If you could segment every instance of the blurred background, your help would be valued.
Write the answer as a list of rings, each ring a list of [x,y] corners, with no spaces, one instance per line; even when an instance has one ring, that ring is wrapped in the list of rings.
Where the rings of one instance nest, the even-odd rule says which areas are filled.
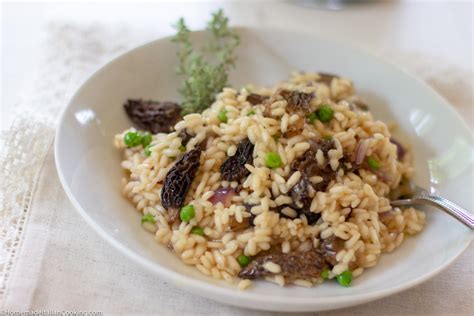
[[[80,2],[42,1],[29,2],[15,1],[3,1],[1,5],[1,114],[2,129],[6,128],[11,118],[9,109],[25,91],[27,85],[33,81],[33,74],[38,65],[43,63],[46,46],[51,45],[51,31],[70,27],[71,33],[78,28],[86,31],[79,36],[106,36],[107,41],[97,41],[106,48],[126,39],[126,43],[117,48],[118,53],[146,42],[173,33],[172,24],[182,15],[193,30],[203,28],[210,12],[221,6],[230,18],[233,25],[309,30],[322,36],[350,42],[363,47],[412,71],[419,74],[452,103],[472,103],[473,53],[473,3],[469,1],[357,1],[330,0],[256,1],[132,1],[116,3],[109,1]],[[98,60],[89,71],[97,68],[106,60]],[[454,87],[465,93],[452,93]],[[472,121],[472,111],[465,114]],[[86,40],[78,37],[77,41]]]

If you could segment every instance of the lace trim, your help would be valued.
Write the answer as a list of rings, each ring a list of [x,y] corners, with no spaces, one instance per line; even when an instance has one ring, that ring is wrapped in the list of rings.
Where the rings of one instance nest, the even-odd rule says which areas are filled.
[[[13,268],[21,244],[31,205],[43,162],[52,142],[54,131],[50,124],[22,119],[17,119],[12,125],[11,129],[2,137],[6,145],[6,150],[0,162],[1,177],[0,198],[0,239],[2,243],[0,250],[0,301],[5,293],[8,279]]]
[[[131,46],[136,46],[136,39],[122,27],[113,26],[106,28],[102,25],[93,25],[85,28],[68,24],[53,24],[47,27],[49,36],[43,45],[45,49],[31,88],[24,92],[14,109],[15,113],[13,117],[17,117],[7,132],[3,132],[0,137],[4,149],[0,159],[0,302],[4,302],[8,289],[9,278],[13,272],[31,211],[31,205],[45,159],[53,142],[55,127],[60,110],[87,75],[97,67]]]

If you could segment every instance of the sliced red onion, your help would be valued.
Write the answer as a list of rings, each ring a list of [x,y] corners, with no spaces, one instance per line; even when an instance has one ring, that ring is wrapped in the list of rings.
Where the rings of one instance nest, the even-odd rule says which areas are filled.
[[[402,144],[393,138],[390,138],[390,142],[397,146],[397,156],[399,160],[403,159],[404,155],[405,155],[406,151]]]
[[[363,140],[359,142],[356,150],[356,159],[355,161],[356,165],[360,165],[364,160],[368,147],[368,142],[365,140]]]
[[[215,205],[216,204],[220,202],[226,207],[230,207],[232,200],[232,198],[235,194],[235,190],[231,188],[227,188],[221,187],[214,191],[214,195],[210,198],[209,197],[209,201]]]

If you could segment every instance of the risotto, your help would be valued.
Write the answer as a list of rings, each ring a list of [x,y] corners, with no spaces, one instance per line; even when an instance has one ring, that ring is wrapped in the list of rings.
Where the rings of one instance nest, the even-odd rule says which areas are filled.
[[[413,208],[391,208],[389,196],[402,192],[413,173],[411,152],[392,139],[387,124],[374,119],[368,108],[356,95],[351,81],[334,75],[313,73],[296,73],[288,80],[268,89],[247,85],[239,91],[229,88],[223,89],[211,106],[200,114],[196,113],[168,120],[174,124],[166,133],[147,134],[131,129],[115,136],[115,146],[123,152],[122,166],[126,172],[123,182],[123,193],[142,215],[142,226],[155,235],[156,241],[165,245],[186,264],[194,266],[205,275],[235,283],[242,289],[249,287],[254,279],[263,279],[280,285],[291,284],[310,287],[333,277],[343,286],[349,286],[353,277],[361,275],[365,269],[375,266],[383,253],[395,250],[407,236],[422,231],[425,221],[425,214]],[[147,111],[137,111],[138,117]]]

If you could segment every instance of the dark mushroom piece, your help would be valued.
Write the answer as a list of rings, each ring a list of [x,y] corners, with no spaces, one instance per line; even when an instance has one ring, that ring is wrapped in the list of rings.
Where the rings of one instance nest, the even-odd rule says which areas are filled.
[[[310,141],[310,148],[292,164],[292,169],[295,171],[300,171],[302,176],[299,182],[290,189],[290,193],[294,202],[290,207],[296,210],[300,214],[305,214],[308,224],[312,225],[315,224],[321,215],[310,211],[311,199],[310,191],[322,191],[326,190],[329,184],[336,176],[337,172],[332,170],[328,162],[324,166],[320,166],[316,161],[315,156],[318,150],[321,150],[326,157],[328,152],[328,151],[335,147],[332,140],[319,139]],[[314,184],[311,183],[309,179],[314,176],[319,176],[323,178],[321,182]]]
[[[271,116],[271,105],[282,98],[287,101],[287,111],[298,114],[304,117],[311,112],[310,103],[315,94],[289,90],[285,89],[278,89],[272,96],[264,101],[263,104],[265,106],[264,113],[265,116]]]
[[[255,226],[254,222],[256,215],[250,212],[251,208],[255,205],[245,204],[247,203],[244,204],[246,211],[246,212],[250,213],[250,217],[244,217],[241,222],[238,222],[234,216],[230,218],[227,231],[228,230],[229,231],[235,232],[244,230],[249,228]]]
[[[319,249],[313,249],[303,252],[299,252],[281,253],[279,248],[275,248],[270,252],[263,252],[252,261],[249,265],[245,267],[239,272],[238,276],[243,279],[254,279],[274,274],[264,268],[265,263],[272,262],[279,265],[281,269],[280,275],[293,279],[307,279],[319,277],[324,269],[331,268],[337,264],[336,256],[338,252],[344,249],[344,240],[333,236],[322,241]],[[349,265],[353,268],[357,266],[354,262]]]
[[[324,156],[327,158],[328,151],[334,148],[334,142],[331,140],[319,139],[310,141],[310,148],[301,156],[295,161],[292,167],[295,170],[299,170],[303,176],[304,176],[308,179],[314,176],[320,176],[323,178],[322,182],[312,185],[315,191],[325,191],[331,180],[333,180],[336,176],[337,172],[332,170],[328,162],[324,166],[320,166],[317,162],[315,157],[319,149],[322,151]]]
[[[304,128],[305,124],[305,119],[304,117],[300,117],[295,123],[288,126],[288,130],[282,135],[286,138],[290,138],[301,134]]]
[[[251,225],[251,220],[248,218],[243,218],[241,222],[240,223],[234,218],[236,217],[231,217],[228,225],[227,231],[231,232],[235,232],[242,231],[249,228]]]
[[[201,149],[198,147],[184,154],[167,173],[161,193],[161,201],[162,205],[168,212],[170,222],[175,222],[179,214],[179,209],[184,203],[187,194],[200,164]]]
[[[230,157],[222,164],[220,168],[221,174],[223,179],[229,181],[238,181],[245,177],[250,173],[244,164],[252,164],[253,160],[253,152],[254,146],[248,138],[247,138],[240,142],[234,155]]]
[[[307,177],[304,174],[302,178],[290,191],[294,203],[290,206],[298,212],[298,214],[304,214],[306,218],[309,225],[314,225],[321,216],[321,214],[311,212],[310,209],[311,202],[310,191],[313,189]]]
[[[190,139],[191,140],[195,135],[192,133],[188,132],[188,130],[187,129],[183,129],[178,133],[178,137],[181,138],[181,145],[186,146]]]
[[[154,134],[161,133],[161,132],[166,133],[173,131],[174,126],[181,118],[180,111],[181,113],[181,108],[178,104],[171,102],[159,102],[150,100],[146,101],[140,99],[136,100],[129,99],[124,106],[124,108],[128,116],[139,128],[150,132]]]
[[[321,248],[321,252],[326,262],[333,266],[337,264],[336,256],[338,252],[344,249],[344,240],[340,238],[333,236],[329,237],[329,238],[322,240],[320,248]]]
[[[329,86],[330,86],[332,81],[334,78],[338,78],[340,76],[333,74],[329,73],[325,73],[321,72],[319,73],[318,73],[320,77],[319,81]]]
[[[253,93],[252,93],[247,96],[247,101],[253,105],[263,104],[263,102],[269,98],[270,97],[268,97]]]
[[[281,267],[281,275],[294,279],[308,279],[318,277],[327,266],[322,255],[314,250],[304,252],[280,253],[261,256],[256,258],[247,266],[239,272],[238,276],[243,279],[254,279],[266,276],[273,273],[264,268],[265,263],[270,262],[277,264]]]
[[[279,93],[287,102],[287,109],[292,112],[302,114],[300,115],[305,115],[311,112],[310,102],[314,96],[313,94],[296,91],[286,90],[284,89],[279,91]]]

